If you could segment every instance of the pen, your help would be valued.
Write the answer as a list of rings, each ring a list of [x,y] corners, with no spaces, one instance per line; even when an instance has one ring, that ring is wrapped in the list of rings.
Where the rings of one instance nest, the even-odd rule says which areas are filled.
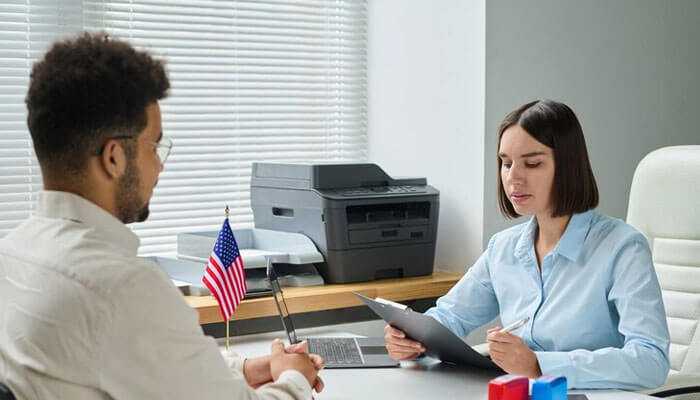
[[[509,333],[521,327],[527,323],[530,319],[530,317],[526,317],[509,325],[503,328],[498,332],[500,333]]]

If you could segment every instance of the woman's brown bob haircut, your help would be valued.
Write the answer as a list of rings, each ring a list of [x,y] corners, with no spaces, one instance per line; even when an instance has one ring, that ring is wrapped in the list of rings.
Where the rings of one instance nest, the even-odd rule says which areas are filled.
[[[574,112],[565,104],[549,100],[540,100],[525,104],[507,115],[498,129],[498,150],[504,132],[513,125],[519,125],[536,140],[553,150],[555,169],[552,192],[552,217],[565,216],[583,212],[597,207],[599,200],[598,189],[590,163],[581,126]],[[497,156],[498,170],[497,174],[499,203],[502,214],[510,219],[519,217],[503,188],[501,177],[502,160]]]

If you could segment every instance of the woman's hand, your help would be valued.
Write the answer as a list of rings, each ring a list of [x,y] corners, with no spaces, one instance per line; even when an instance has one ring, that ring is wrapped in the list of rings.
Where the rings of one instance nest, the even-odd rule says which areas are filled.
[[[398,361],[405,360],[410,360],[414,359],[423,353],[426,349],[421,343],[406,338],[406,336],[404,332],[388,325],[386,325],[384,330],[385,332],[385,345],[389,355],[393,359]]]
[[[492,361],[507,373],[522,375],[532,379],[540,377],[542,374],[538,361],[534,352],[523,342],[521,338],[510,333],[500,333],[500,327],[495,327],[488,330],[487,340],[489,345],[489,350]]]

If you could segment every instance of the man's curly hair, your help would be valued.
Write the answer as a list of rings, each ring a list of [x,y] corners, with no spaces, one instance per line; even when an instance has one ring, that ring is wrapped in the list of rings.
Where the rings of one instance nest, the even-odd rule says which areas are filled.
[[[89,156],[95,153],[107,138],[119,135],[137,136],[147,125],[146,106],[167,96],[170,84],[162,61],[154,59],[146,52],[136,50],[127,42],[111,39],[105,32],[95,33],[85,32],[74,38],[54,43],[41,61],[34,64],[28,91],[25,101],[28,109],[27,124],[32,137],[36,154],[44,172],[50,171],[60,176],[83,173]]]

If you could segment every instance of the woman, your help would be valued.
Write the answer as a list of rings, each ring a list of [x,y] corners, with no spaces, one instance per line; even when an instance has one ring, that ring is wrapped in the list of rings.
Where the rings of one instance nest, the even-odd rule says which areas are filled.
[[[461,337],[499,316],[504,326],[528,317],[526,325],[511,333],[501,333],[499,327],[489,330],[487,338],[492,360],[506,372],[535,378],[543,374],[566,376],[570,387],[635,389],[660,386],[665,382],[669,368],[668,354],[670,341],[660,289],[654,270],[648,243],[643,235],[622,221],[592,211],[598,205],[598,190],[591,168],[581,127],[573,111],[562,103],[547,100],[528,103],[508,114],[499,129],[499,200],[502,213],[509,218],[525,215],[532,216],[529,221],[496,234],[491,239],[486,250],[460,281],[427,313]],[[425,350],[422,344],[406,338],[403,332],[387,325],[385,332],[386,346],[391,356],[398,360],[414,359]]]

